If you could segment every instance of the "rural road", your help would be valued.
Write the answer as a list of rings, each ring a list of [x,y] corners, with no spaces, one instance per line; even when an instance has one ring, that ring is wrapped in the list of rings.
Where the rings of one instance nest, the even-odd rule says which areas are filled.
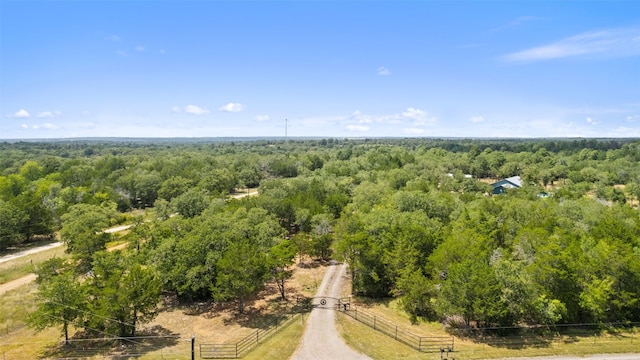
[[[0,264],[9,261],[33,254],[63,245],[62,241],[53,243],[37,247],[16,253],[0,257]],[[12,280],[0,285],[0,295],[19,287],[30,283],[36,280],[36,274],[31,273],[22,277]],[[114,233],[128,229],[133,225],[120,225],[122,226],[113,227],[103,231],[107,233]],[[129,244],[125,243],[108,249],[110,251],[121,249],[127,246]]]
[[[0,264],[9,261],[22,257],[36,253],[42,251],[61,246],[64,244],[61,242],[55,242],[53,243],[37,247],[31,249],[8,255],[0,257]]]
[[[316,306],[312,311],[308,319],[307,326],[302,341],[295,352],[292,357],[293,360],[326,360],[347,359],[358,360],[371,359],[366,356],[355,351],[347,346],[337,332],[335,324],[335,299],[340,298],[341,285],[346,272],[346,265],[342,264],[330,265],[315,296],[314,304],[320,304],[320,298],[326,298],[326,306]]]
[[[20,286],[28,284],[36,280],[37,275],[32,273],[22,277],[8,282],[3,284],[0,284],[0,295],[2,295],[6,292],[10,291]]]

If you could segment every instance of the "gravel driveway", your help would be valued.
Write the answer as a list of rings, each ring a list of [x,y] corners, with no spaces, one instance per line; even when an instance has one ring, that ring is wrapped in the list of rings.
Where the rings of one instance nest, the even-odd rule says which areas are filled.
[[[340,296],[340,290],[343,279],[346,275],[346,265],[342,264],[337,264],[329,267],[315,296],[314,304],[319,305],[322,297],[326,301],[326,305],[317,306],[313,309],[307,321],[308,321],[304,336],[298,348],[292,357],[293,360],[320,360],[325,359],[329,360],[346,359],[370,359],[370,358],[353,350],[347,346],[337,332],[335,324],[335,305],[336,301]]]

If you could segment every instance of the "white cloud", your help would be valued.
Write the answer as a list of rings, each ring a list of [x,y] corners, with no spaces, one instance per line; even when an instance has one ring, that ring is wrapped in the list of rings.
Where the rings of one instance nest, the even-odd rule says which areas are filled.
[[[220,107],[219,109],[220,111],[229,112],[239,112],[243,110],[244,108],[244,106],[240,103],[229,103],[225,105]]]
[[[118,42],[122,40],[119,36],[115,35],[109,35],[111,36],[107,36],[106,39],[110,41]]]
[[[201,115],[206,114],[210,112],[206,107],[204,108],[194,105],[186,105],[184,111],[187,113],[197,115]]]
[[[631,122],[640,121],[640,115],[636,115],[634,116],[628,116],[626,117],[626,121]]]
[[[12,117],[15,118],[23,119],[24,118],[28,118],[31,116],[29,112],[28,113],[25,109],[21,109],[15,113],[14,114]]]
[[[257,115],[255,118],[256,121],[261,122],[268,121],[270,119],[268,115]]]
[[[486,121],[484,120],[486,119],[482,116],[472,116],[470,119],[471,122],[474,123],[478,123]]]
[[[402,112],[402,117],[415,120],[420,119],[425,117],[426,113],[422,110],[409,107],[406,111]]]
[[[360,132],[364,132],[369,131],[370,128],[368,126],[356,125],[348,125],[346,128],[347,131]]]
[[[605,55],[611,57],[636,56],[640,55],[640,27],[629,27],[627,28],[616,28],[597,31],[586,32],[560,40],[550,44],[529,49],[509,54],[503,57],[503,60],[509,62],[528,62],[555,59],[593,54]]]
[[[174,113],[180,113],[181,111],[179,106],[174,106],[171,108],[171,112]]]
[[[44,111],[46,112],[42,112],[38,113],[37,117],[40,118],[56,118],[60,116],[61,116],[62,113],[59,111]]]
[[[385,67],[383,66],[379,66],[377,70],[377,74],[382,76],[386,76],[390,75],[390,71]]]
[[[41,125],[43,126],[42,127],[49,130],[53,130],[58,129],[58,126],[54,124],[50,123],[45,123]]]
[[[139,52],[144,52],[146,50],[145,46],[144,46],[139,45],[135,47],[135,50]]]
[[[20,127],[24,129],[28,129],[30,127],[26,124],[21,124]]]
[[[358,122],[359,123],[372,123],[373,121],[372,117],[371,116],[363,115],[359,110],[355,110],[348,118],[349,120]]]
[[[401,120],[412,120],[414,123],[414,125],[427,125],[432,124],[436,122],[436,118],[427,114],[424,110],[418,109],[412,107],[408,107],[401,115]]]
[[[587,117],[586,120],[587,123],[591,125],[597,125],[598,123],[597,121],[590,117]]]
[[[127,55],[128,55],[126,51],[122,50],[118,50],[117,49],[116,54],[122,57],[127,57]]]

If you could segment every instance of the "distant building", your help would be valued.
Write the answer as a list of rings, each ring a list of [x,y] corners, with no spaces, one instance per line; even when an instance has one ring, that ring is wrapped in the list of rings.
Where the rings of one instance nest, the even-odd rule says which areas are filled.
[[[514,176],[499,181],[495,183],[491,184],[492,188],[492,194],[501,194],[506,193],[507,189],[520,188],[522,187],[522,181],[520,176]]]

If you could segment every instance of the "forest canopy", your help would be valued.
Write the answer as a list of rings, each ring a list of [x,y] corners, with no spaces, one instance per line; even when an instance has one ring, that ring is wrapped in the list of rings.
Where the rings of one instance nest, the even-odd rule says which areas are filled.
[[[408,139],[366,139],[268,140],[212,142],[204,141],[76,141],[0,143],[0,252],[59,232],[73,259],[64,264],[47,264],[40,273],[44,298],[69,294],[77,309],[95,307],[92,311],[127,323],[151,319],[160,293],[175,293],[181,301],[208,299],[237,302],[240,313],[246,298],[257,293],[267,282],[275,281],[286,298],[285,283],[295,257],[335,258],[349,263],[355,295],[399,298],[404,309],[413,316],[443,321],[455,326],[495,326],[589,322],[619,322],[640,320],[640,219],[637,208],[640,197],[640,141],[620,139],[488,140]],[[137,251],[116,257],[104,251],[109,235],[100,230],[125,220],[136,223],[128,237]],[[136,329],[95,322],[60,308],[42,306],[41,311],[58,311],[63,325],[76,324],[132,335]],[[523,185],[500,195],[491,195],[491,182],[519,175]],[[234,199],[228,195],[245,188],[258,188],[259,196]],[[145,221],[124,214],[133,209],[148,209]],[[88,282],[75,280],[93,273]],[[80,294],[89,294],[91,301],[82,301]]]

